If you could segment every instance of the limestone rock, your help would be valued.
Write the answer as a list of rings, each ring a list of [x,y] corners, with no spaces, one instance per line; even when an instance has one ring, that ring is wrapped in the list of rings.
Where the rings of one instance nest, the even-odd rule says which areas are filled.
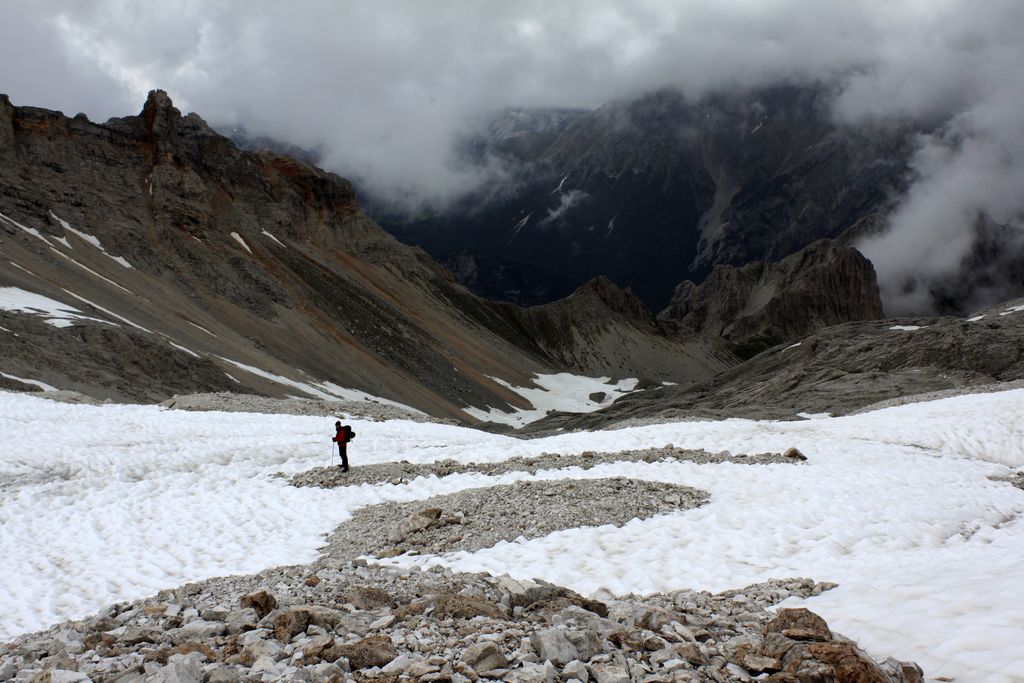
[[[677,321],[685,330],[721,336],[737,344],[759,343],[761,348],[800,338],[819,329],[843,322],[880,319],[884,316],[874,269],[870,262],[852,247],[839,246],[828,240],[821,240],[778,262],[753,262],[741,267],[717,266],[700,286],[688,282],[678,287],[671,303],[660,315],[663,319]]]
[[[337,655],[337,657],[346,657],[353,669],[362,669],[372,667],[384,667],[399,655],[390,640],[387,636],[371,636],[350,644],[339,644],[331,649],[331,655]]]
[[[48,669],[43,672],[33,677],[31,683],[91,683],[92,679],[88,676],[77,671],[62,669]]]
[[[818,660],[833,668],[836,683],[889,683],[889,678],[882,672],[877,664],[856,647],[853,643],[840,641],[833,641],[821,643],[813,643],[807,647],[808,653]]]
[[[503,680],[509,683],[554,683],[556,677],[556,673],[553,665],[549,662],[542,664],[536,663],[524,662],[521,668],[515,669],[504,676]]]
[[[278,601],[273,595],[265,591],[242,596],[240,600],[240,606],[243,608],[251,608],[255,610],[258,618],[262,620],[265,616],[278,607]]]
[[[628,670],[625,666],[616,664],[597,664],[588,667],[590,673],[596,683],[629,683],[630,679],[630,675]]]
[[[414,513],[408,518],[400,523],[396,531],[396,536],[395,541],[400,541],[417,532],[431,527],[440,524],[440,519],[443,511],[438,508],[424,508]]]
[[[579,660],[573,660],[563,667],[561,676],[563,680],[574,679],[584,683],[588,683],[589,679],[589,673],[585,664]]]
[[[118,637],[118,642],[128,645],[135,645],[144,642],[149,642],[156,643],[161,642],[164,636],[164,632],[157,628],[145,626],[140,626],[136,627],[127,627]]]
[[[203,683],[203,673],[199,662],[194,655],[176,655],[170,659],[168,663],[149,679],[152,683]]]
[[[794,460],[801,461],[806,461],[807,459],[800,450],[794,447],[790,447],[783,453],[783,457]]]
[[[197,641],[206,639],[226,633],[227,627],[224,623],[213,621],[208,621],[199,619],[188,623],[176,630],[176,632],[171,638],[174,643],[179,644],[190,641]]]
[[[530,642],[542,660],[546,660],[560,666],[579,658],[579,653],[575,645],[569,640],[565,629],[561,628],[535,630],[530,636]]]
[[[778,633],[784,636],[798,640],[832,641],[833,636],[824,619],[805,608],[781,609],[776,617],[765,625],[764,634]]]
[[[462,661],[478,672],[485,672],[508,666],[508,661],[493,641],[479,641],[469,647],[462,653]]]

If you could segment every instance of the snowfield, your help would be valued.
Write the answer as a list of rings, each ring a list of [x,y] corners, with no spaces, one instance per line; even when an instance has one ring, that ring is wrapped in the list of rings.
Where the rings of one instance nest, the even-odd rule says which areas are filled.
[[[353,465],[398,460],[498,461],[514,456],[674,446],[749,454],[798,447],[810,460],[799,465],[612,463],[584,471],[572,469],[491,477],[475,474],[418,479],[407,485],[365,485],[332,490],[290,487],[282,476],[329,463],[333,419],[295,416],[167,411],[154,406],[89,406],[62,404],[22,394],[0,393],[0,608],[0,640],[193,580],[313,560],[326,534],[359,507],[387,500],[415,500],[463,489],[534,478],[587,478],[617,475],[684,484],[711,492],[711,502],[703,507],[613,527],[566,530],[542,538],[443,557],[394,558],[391,564],[442,563],[461,569],[543,578],[589,594],[663,591],[690,587],[717,591],[775,577],[805,576],[840,586],[804,603],[876,656],[918,661],[929,677],[953,676],[959,681],[1020,681],[1024,670],[1024,491],[988,478],[1024,468],[1024,389],[905,405],[854,416],[791,422],[726,421],[673,423],[594,433],[574,433],[527,441],[457,427],[400,421],[351,423],[358,434],[349,451]]]

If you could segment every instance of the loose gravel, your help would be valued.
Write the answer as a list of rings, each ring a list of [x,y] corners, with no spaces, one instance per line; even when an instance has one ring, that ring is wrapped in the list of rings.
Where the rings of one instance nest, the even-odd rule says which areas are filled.
[[[702,450],[687,450],[666,446],[666,447],[614,452],[585,452],[573,455],[546,453],[531,458],[515,457],[498,462],[484,463],[463,463],[448,459],[422,464],[414,464],[404,461],[354,466],[344,473],[339,466],[314,468],[293,477],[291,483],[296,486],[313,486],[323,488],[333,488],[352,485],[388,483],[397,485],[407,483],[418,477],[431,476],[442,477],[454,474],[477,473],[494,476],[516,471],[526,472],[532,475],[542,470],[552,470],[573,467],[588,469],[602,464],[616,462],[691,462],[699,464],[716,464],[726,462],[755,465],[795,463],[797,459],[774,453],[751,455],[723,453],[712,453]]]
[[[518,538],[533,539],[564,529],[611,524],[620,526],[631,520],[698,507],[710,499],[706,492],[684,486],[622,478],[518,482],[514,484],[466,490],[411,503],[386,503],[360,509],[331,535],[323,554],[334,560],[346,560],[364,556],[391,557],[405,553],[436,554],[459,551],[474,551]]]

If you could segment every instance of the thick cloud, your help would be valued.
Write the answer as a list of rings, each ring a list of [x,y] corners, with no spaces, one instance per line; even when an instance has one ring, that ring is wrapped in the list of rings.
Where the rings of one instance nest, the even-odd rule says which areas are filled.
[[[892,235],[863,245],[879,269],[890,302],[917,307],[928,282],[952,272],[970,241],[963,227],[981,210],[1000,222],[1015,224],[1022,216],[1024,58],[1019,30],[1024,24],[1024,5],[1017,0],[953,1],[916,0],[834,3],[811,0],[652,1],[524,0],[512,3],[390,1],[357,3],[309,0],[299,3],[206,0],[137,3],[99,0],[87,2],[0,3],[0,89],[18,103],[54,107],[100,119],[138,109],[149,88],[165,88],[183,110],[195,110],[215,124],[244,123],[250,131],[321,149],[327,166],[406,197],[451,198],[480,180],[451,162],[452,142],[470,118],[504,106],[592,106],[654,88],[674,86],[694,95],[711,88],[755,85],[780,80],[837,79],[844,85],[835,110],[842,119],[924,117],[942,132],[923,141],[915,166],[919,178],[892,217]]]

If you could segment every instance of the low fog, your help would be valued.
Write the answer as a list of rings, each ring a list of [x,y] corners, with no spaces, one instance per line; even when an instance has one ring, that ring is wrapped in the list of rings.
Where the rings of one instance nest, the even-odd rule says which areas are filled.
[[[219,128],[243,125],[251,132],[321,151],[325,166],[406,201],[445,202],[484,181],[479,172],[455,165],[451,147],[468,122],[505,106],[591,107],[671,86],[693,97],[711,90],[813,80],[839,83],[834,116],[850,123],[871,119],[926,120],[936,133],[920,138],[912,186],[889,217],[891,232],[860,245],[877,266],[889,313],[923,312],[929,306],[929,287],[956,273],[974,241],[972,228],[979,216],[1020,230],[1024,214],[1024,4],[1014,0],[968,2],[915,0],[830,3],[811,0],[696,2],[411,2],[337,3],[211,2],[202,0],[181,3],[51,2],[0,4],[0,89],[16,103],[85,113],[95,121],[138,111],[149,89],[165,88],[183,111],[195,111]]]

